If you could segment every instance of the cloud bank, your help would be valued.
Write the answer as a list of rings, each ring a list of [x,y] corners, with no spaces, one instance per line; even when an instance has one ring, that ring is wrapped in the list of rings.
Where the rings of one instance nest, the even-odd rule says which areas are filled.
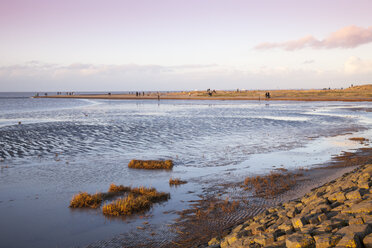
[[[352,84],[371,83],[370,78],[372,78],[372,61],[355,57],[350,57],[339,70],[328,70],[312,69],[307,66],[291,68],[285,66],[273,67],[263,66],[255,68],[249,67],[233,67],[217,65],[186,65],[174,66],[129,64],[125,65],[115,65],[77,64],[65,65],[51,64],[34,61],[22,64],[0,67],[0,91],[28,91],[32,92],[55,91],[135,91],[182,90],[205,89],[209,88],[216,89],[255,89],[304,88],[345,87]],[[314,63],[310,60],[305,63]]]
[[[372,42],[372,26],[366,28],[354,26],[347,26],[336,31],[330,34],[329,36],[322,40],[317,39],[311,35],[303,37],[299,39],[278,43],[272,43],[268,42],[262,43],[256,46],[255,49],[262,50],[277,48],[283,49],[288,51],[292,51],[307,48],[319,49],[348,48],[354,48],[359,46],[365,44]]]

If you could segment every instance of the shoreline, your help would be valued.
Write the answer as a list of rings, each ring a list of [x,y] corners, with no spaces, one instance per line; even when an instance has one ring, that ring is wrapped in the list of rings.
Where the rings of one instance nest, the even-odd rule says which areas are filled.
[[[222,218],[229,219],[233,219],[234,214],[242,219],[235,219],[235,225],[227,225],[223,228],[215,227],[218,231],[212,229],[209,235],[214,237],[222,243],[224,237],[227,237],[227,234],[234,230],[240,225],[249,220],[258,216],[263,212],[270,208],[280,205],[287,202],[296,200],[313,191],[314,188],[318,188],[335,180],[343,176],[344,174],[362,166],[372,163],[372,148],[359,148],[356,152],[343,154],[333,158],[331,162],[306,170],[295,170],[290,172],[297,173],[299,172],[304,174],[297,182],[295,186],[286,192],[280,194],[273,198],[266,200],[260,197],[254,197],[250,196],[246,199],[246,195],[242,195],[241,199],[245,199],[250,202],[246,206],[236,210],[236,213],[228,213],[227,216],[222,216]],[[196,225],[200,230],[196,230],[197,233],[204,229],[198,226],[203,226],[205,221],[213,221],[221,217],[212,215],[203,220],[204,219],[198,220],[197,218],[185,216],[188,220],[186,225],[180,224],[187,229],[193,229],[192,225]],[[185,243],[186,237],[185,237],[179,241],[181,247],[199,246],[204,247],[209,246],[205,243]],[[239,183],[235,185],[227,185],[226,188],[239,187]],[[219,219],[219,224],[222,224],[221,219]],[[193,212],[196,212],[201,209],[197,209]],[[210,235],[212,232],[216,235]],[[221,247],[217,245],[212,247]],[[222,246],[226,248],[230,246]]]
[[[51,96],[35,96],[32,98],[44,98],[67,99],[91,99],[114,100],[213,100],[228,101],[232,100],[251,101],[305,101],[331,101],[354,102],[372,102],[372,98],[316,98],[312,97],[304,98],[306,97],[298,98],[291,98],[273,97],[268,99],[256,97],[240,97],[242,96],[231,97],[195,96],[181,96],[163,95],[159,98],[156,96],[142,96],[138,97],[131,95],[110,95],[112,96],[104,95],[53,95]]]
[[[335,179],[319,186],[313,188],[305,194],[298,198],[278,204],[247,220],[238,225],[234,226],[229,234],[223,237],[215,237],[209,241],[205,247],[216,248],[253,246],[254,247],[335,247],[372,247],[372,193],[371,189],[372,181],[372,164],[365,164],[348,171]]]
[[[304,174],[297,182],[295,186],[286,192],[270,199],[266,199],[253,196],[241,187],[242,182],[233,182],[225,184],[217,183],[205,189],[205,193],[201,194],[199,200],[194,200],[190,201],[190,207],[178,212],[179,217],[174,224],[170,225],[169,233],[159,233],[160,236],[148,237],[155,230],[151,228],[145,229],[136,234],[123,234],[116,238],[92,243],[87,247],[116,247],[124,244],[127,248],[142,247],[208,247],[212,248],[223,247],[234,247],[236,240],[232,239],[233,233],[241,231],[240,227],[246,223],[254,219],[260,221],[265,218],[260,216],[266,213],[268,209],[283,205],[289,202],[295,201],[321,187],[327,185],[341,177],[346,173],[350,172],[372,162],[372,148],[361,148],[353,153],[346,153],[333,158],[331,162],[309,169],[299,169],[288,172],[296,173],[300,172]],[[234,202],[239,202],[240,207],[234,208]],[[226,193],[229,197],[229,201],[223,200]],[[218,206],[213,211],[209,211],[212,206]],[[226,208],[226,211],[219,210],[219,207]],[[273,246],[276,247],[286,247],[284,246]],[[261,245],[256,247],[266,247]]]

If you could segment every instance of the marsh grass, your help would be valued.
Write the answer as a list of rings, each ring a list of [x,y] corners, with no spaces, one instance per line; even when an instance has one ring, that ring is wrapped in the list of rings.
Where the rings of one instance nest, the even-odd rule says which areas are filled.
[[[160,169],[171,170],[173,167],[173,161],[171,160],[131,160],[128,165],[129,168],[142,169]]]
[[[358,141],[362,143],[368,141],[369,141],[369,140],[363,137],[353,137],[349,138],[349,140],[354,141]]]
[[[170,178],[169,181],[169,185],[171,186],[175,186],[183,184],[185,184],[188,182],[183,180],[182,180],[179,178]]]
[[[252,177],[247,177],[244,182],[248,191],[253,189],[256,195],[257,196],[265,198],[270,198],[283,193],[287,191],[293,187],[296,183],[296,178],[303,175],[302,174],[286,173],[287,174],[281,173],[271,172],[269,175]]]
[[[104,215],[117,216],[123,216],[130,215],[141,212],[144,212],[150,209],[154,203],[168,200],[170,198],[170,194],[162,192],[159,192],[154,188],[138,187],[130,189],[130,194],[124,198],[120,198],[114,201],[103,206],[102,211]]]
[[[104,215],[116,216],[131,215],[137,213],[143,212],[148,210],[151,208],[152,204],[148,197],[144,196],[136,196],[130,193],[127,197],[118,199],[111,203],[103,205],[102,211]]]
[[[70,203],[69,207],[74,208],[99,208],[103,200],[103,196],[102,193],[97,193],[92,195],[87,193],[88,192],[81,192],[75,195],[74,195]]]
[[[146,197],[147,199],[153,203],[164,201],[168,200],[170,198],[170,194],[168,193],[155,191],[157,190],[154,188],[138,187],[136,188],[132,188],[131,192],[132,194]]]
[[[127,186],[120,185],[118,186],[114,184],[110,184],[110,186],[108,192],[111,193],[127,192],[130,192],[131,191],[131,187]]]

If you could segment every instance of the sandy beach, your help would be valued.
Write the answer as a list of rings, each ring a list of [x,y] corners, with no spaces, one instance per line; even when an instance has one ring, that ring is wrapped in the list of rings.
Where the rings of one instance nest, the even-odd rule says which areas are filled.
[[[270,101],[274,100],[289,101],[346,101],[353,102],[372,101],[372,85],[364,85],[360,86],[356,86],[345,89],[298,90],[251,90],[221,91],[195,91],[173,92],[164,93],[152,92],[140,92],[137,96],[135,91],[130,94],[117,94],[113,93],[101,94],[71,94],[71,95],[64,93],[57,95],[44,95],[34,96],[37,98],[65,98],[88,99],[100,99],[123,100],[263,100]],[[266,92],[270,92],[270,98],[265,97]]]

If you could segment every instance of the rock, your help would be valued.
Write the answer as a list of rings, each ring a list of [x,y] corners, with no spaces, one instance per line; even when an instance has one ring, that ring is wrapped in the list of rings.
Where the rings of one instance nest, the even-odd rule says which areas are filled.
[[[325,213],[331,210],[332,209],[331,206],[325,203],[321,203],[323,204],[318,205],[312,209],[310,213],[313,214],[321,213]]]
[[[363,218],[364,223],[367,223],[372,226],[372,215],[364,215],[360,216]]]
[[[227,244],[231,244],[238,240],[237,233],[233,233],[229,235],[224,239],[229,243]]]
[[[371,187],[371,183],[366,181],[360,181],[362,182],[358,182],[358,187],[362,189],[369,189]]]
[[[363,240],[363,243],[365,248],[372,248],[372,234],[367,235]]]
[[[308,197],[303,197],[301,200],[302,203],[306,205],[308,205],[310,203],[316,201],[314,200],[318,200],[318,199],[321,195],[322,194],[318,192],[314,192],[313,194],[306,196]]]
[[[315,216],[311,218],[310,217],[309,222],[311,224],[318,224],[320,222],[318,218],[318,216]]]
[[[316,241],[316,247],[319,248],[326,248],[335,246],[340,240],[342,237],[341,235],[323,234],[322,235],[314,236],[314,240]]]
[[[243,237],[252,236],[252,231],[250,230],[243,230],[239,232],[237,236],[239,238]]]
[[[348,200],[355,200],[362,199],[362,195],[361,195],[359,190],[360,189],[356,190],[350,192],[345,195]]]
[[[340,178],[315,189],[300,199],[290,201],[269,209],[247,221],[242,225],[235,227],[230,234],[221,241],[215,238],[211,240],[208,244],[223,247],[268,247],[272,248],[277,247],[344,247],[372,247],[372,192],[371,185],[372,165],[367,165],[358,168]]]
[[[315,247],[315,242],[313,238],[310,235],[306,234],[293,234],[289,236],[288,236],[286,240],[286,247],[291,248],[300,248],[311,247]]]
[[[295,229],[298,228],[302,227],[303,226],[307,224],[305,223],[307,223],[305,218],[300,216],[298,217],[296,217],[292,219],[292,224]]]
[[[287,211],[287,215],[289,218],[293,218],[298,212],[298,210],[294,207],[292,208],[291,208]]]
[[[255,242],[263,246],[266,246],[273,243],[274,241],[274,236],[269,234],[263,234],[261,235],[260,235],[254,238],[254,242]]]
[[[362,247],[360,243],[358,237],[357,239],[356,235],[351,234],[347,234],[338,242],[336,246],[337,248],[346,247],[356,248],[360,248]]]
[[[291,232],[293,229],[293,227],[290,221],[286,221],[288,222],[285,222],[278,227],[279,229],[287,233]]]
[[[341,211],[343,213],[371,213],[372,211],[372,199],[369,200],[360,202],[360,203],[355,204],[352,206]]]
[[[235,233],[240,231],[243,227],[243,225],[239,225],[235,227],[232,231],[232,233]]]
[[[318,218],[319,222],[321,222],[328,219],[328,217],[323,213],[319,215]]]
[[[353,218],[349,219],[349,223],[347,224],[351,225],[360,224],[364,224],[364,222],[362,218],[360,217],[355,217],[357,218]]]
[[[220,240],[217,238],[215,237],[211,239],[208,243],[209,246],[219,245],[220,244]]]
[[[367,224],[363,224],[361,225],[351,225],[340,229],[337,233],[343,235],[348,235],[350,236],[352,234],[356,236],[361,239],[365,238],[364,237],[372,232],[371,226]]]
[[[284,248],[286,247],[284,239],[283,241],[277,241],[266,247],[267,248]]]
[[[346,197],[344,192],[342,191],[338,191],[338,192],[331,194],[328,198],[328,200],[332,202],[336,201],[342,203],[346,200]]]

